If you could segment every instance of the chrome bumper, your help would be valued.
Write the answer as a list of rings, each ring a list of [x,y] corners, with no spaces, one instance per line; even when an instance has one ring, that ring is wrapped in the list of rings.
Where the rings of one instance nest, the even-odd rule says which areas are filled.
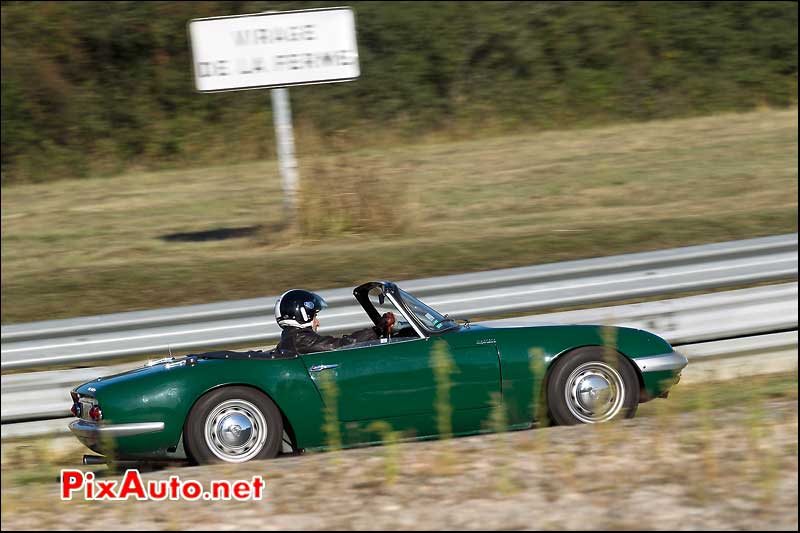
[[[682,354],[676,351],[651,357],[638,358],[633,360],[642,373],[665,371],[681,371],[688,363],[688,359]]]
[[[97,441],[103,437],[118,437],[136,435],[155,432],[164,430],[165,422],[155,422],[123,424],[102,425],[88,421],[79,419],[69,423],[69,429],[81,440]]]
[[[69,428],[79,441],[93,451],[100,454],[115,453],[116,461],[126,458],[118,455],[119,451],[112,438],[133,436],[158,432],[165,429],[165,422],[156,422],[104,425],[81,419],[70,422]],[[149,459],[184,460],[187,456],[183,444],[182,434],[176,446],[154,450],[150,452],[137,453],[127,458],[132,460]]]

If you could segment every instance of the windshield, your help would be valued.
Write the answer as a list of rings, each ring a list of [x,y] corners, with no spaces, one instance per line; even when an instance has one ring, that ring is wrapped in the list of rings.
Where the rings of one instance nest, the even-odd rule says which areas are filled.
[[[448,329],[458,325],[455,322],[455,321],[441,314],[408,293],[404,291],[400,290],[400,294],[407,307],[426,328],[434,331]]]

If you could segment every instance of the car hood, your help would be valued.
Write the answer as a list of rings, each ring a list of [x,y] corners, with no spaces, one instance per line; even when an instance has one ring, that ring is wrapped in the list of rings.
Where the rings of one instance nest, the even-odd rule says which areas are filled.
[[[474,323],[474,325],[491,329],[504,328],[518,328],[535,327],[554,326],[565,325],[560,323],[539,321],[535,321],[528,319],[523,320],[517,319],[498,319],[500,320],[483,321]]]

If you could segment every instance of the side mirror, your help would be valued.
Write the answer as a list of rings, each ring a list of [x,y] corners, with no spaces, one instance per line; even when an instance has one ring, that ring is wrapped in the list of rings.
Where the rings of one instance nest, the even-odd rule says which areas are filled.
[[[382,291],[378,296],[378,300],[380,305],[383,305],[385,300],[385,295]]]

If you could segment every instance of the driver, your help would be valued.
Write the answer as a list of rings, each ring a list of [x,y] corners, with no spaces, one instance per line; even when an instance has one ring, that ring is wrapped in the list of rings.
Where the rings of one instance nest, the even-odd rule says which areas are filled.
[[[277,322],[282,329],[281,339],[276,349],[282,352],[301,354],[333,350],[341,347],[379,338],[388,335],[395,321],[394,313],[388,312],[383,315],[377,326],[363,329],[342,337],[324,336],[318,334],[319,322],[317,315],[321,310],[327,307],[326,302],[318,295],[309,291],[298,289],[293,289],[284,293],[277,301],[275,307],[275,317]]]

